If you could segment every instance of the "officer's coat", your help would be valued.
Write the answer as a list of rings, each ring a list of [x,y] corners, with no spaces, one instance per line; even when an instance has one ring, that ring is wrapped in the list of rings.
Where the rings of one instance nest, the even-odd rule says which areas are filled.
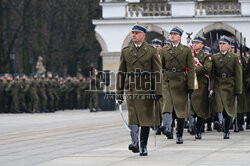
[[[235,94],[240,94],[242,91],[242,69],[241,64],[237,55],[231,52],[227,52],[226,55],[221,55],[223,54],[219,53],[213,56],[213,67],[212,72],[214,80],[215,79],[214,83],[215,103],[215,111],[218,112],[223,112],[223,108],[224,108],[229,116],[234,117],[235,117]],[[224,73],[227,74],[234,75],[234,77],[224,78],[219,77]],[[224,63],[225,65],[223,65],[223,61]],[[227,67],[225,67],[226,64]]]
[[[170,69],[174,68],[187,70],[187,74],[186,72],[171,72],[167,71],[163,73],[163,108],[162,113],[171,112],[173,112],[173,108],[178,118],[184,118],[188,116],[188,93],[187,95],[188,89],[194,89],[194,75],[195,69],[194,60],[192,55],[191,48],[185,46],[180,43],[176,49],[171,45],[168,47],[164,47],[161,51],[161,55],[162,69]],[[180,65],[177,61],[171,54],[173,52],[180,62]]]
[[[197,66],[195,67],[195,71],[197,76],[198,84],[198,89],[194,91],[192,95],[191,102],[192,107],[191,108],[192,112],[192,116],[195,112],[199,117],[205,118],[208,118],[209,116],[209,111],[208,92],[208,77],[205,76],[205,74],[210,74],[210,73],[212,69],[212,60],[210,56],[211,55],[205,54],[203,50],[202,50],[197,54],[195,54],[195,57],[198,58],[199,62],[203,65],[201,66]]]
[[[154,124],[153,99],[147,95],[157,94],[155,95],[161,95],[161,85],[159,82],[154,90],[153,86],[156,80],[154,77],[155,75],[157,77],[157,81],[160,82],[160,71],[161,67],[159,59],[157,57],[157,52],[155,48],[146,42],[145,41],[137,51],[133,43],[129,46],[124,48],[121,52],[120,63],[118,71],[117,83],[116,84],[117,90],[116,95],[123,95],[125,92],[125,98],[127,102],[128,112],[128,121],[129,125],[136,124],[142,126],[153,126]],[[144,71],[153,72],[158,72],[150,76],[137,77],[131,78],[133,77],[128,77],[128,73],[135,72],[146,72]],[[140,63],[133,53],[134,51],[140,60],[143,64]],[[157,126],[159,123],[157,121]]]

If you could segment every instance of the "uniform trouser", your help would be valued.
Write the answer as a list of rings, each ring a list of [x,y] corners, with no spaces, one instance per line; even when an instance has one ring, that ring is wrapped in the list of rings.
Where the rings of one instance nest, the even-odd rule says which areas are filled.
[[[131,130],[130,134],[131,136],[132,145],[135,146],[138,144],[138,140],[139,130],[139,126],[137,125],[130,125],[129,127]]]
[[[147,146],[148,139],[149,135],[150,127],[141,127],[140,140],[140,145],[143,147]]]
[[[90,109],[95,108],[97,109],[98,107],[98,92],[96,92],[92,91],[91,93],[90,91],[90,96],[89,107]]]
[[[204,120],[205,119],[198,116],[197,117],[196,130],[198,133],[201,133],[201,130],[203,126]]]
[[[39,99],[40,103],[40,110],[43,111],[47,109],[47,97],[45,93],[41,93],[40,91],[40,101]]]
[[[250,112],[247,112],[246,115],[247,117],[246,121],[247,125],[250,124]]]
[[[185,118],[177,118],[177,134],[176,132],[177,137],[182,137],[183,133],[184,126],[185,120]]]
[[[228,133],[229,131],[229,130],[231,123],[231,117],[227,114],[225,110],[223,112],[223,116],[225,121],[224,126],[224,133]]]
[[[49,111],[50,110],[54,109],[54,97],[52,93],[48,93],[47,95],[49,96],[47,96],[48,98],[47,102],[48,101],[47,103]]]
[[[19,94],[19,108],[21,112],[25,112],[27,108],[26,109],[26,104],[25,101],[26,103],[25,99],[25,95],[21,94]]]
[[[55,92],[53,93],[54,97],[54,108],[57,109],[59,108],[59,104],[60,100],[59,95]]]
[[[11,112],[16,113],[20,112],[19,111],[19,99],[17,95],[13,95],[12,98],[11,108]]]
[[[172,113],[163,113],[162,115],[163,127],[167,128],[166,129],[171,131],[172,127],[172,123],[173,119],[172,121],[173,117],[172,119]]]

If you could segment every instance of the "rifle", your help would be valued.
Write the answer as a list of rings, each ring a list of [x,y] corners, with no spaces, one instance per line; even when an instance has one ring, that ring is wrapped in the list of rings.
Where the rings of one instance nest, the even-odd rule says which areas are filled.
[[[235,40],[234,44],[235,48],[234,53],[237,54],[237,52],[238,46],[236,37],[237,35],[237,30],[235,30]]]

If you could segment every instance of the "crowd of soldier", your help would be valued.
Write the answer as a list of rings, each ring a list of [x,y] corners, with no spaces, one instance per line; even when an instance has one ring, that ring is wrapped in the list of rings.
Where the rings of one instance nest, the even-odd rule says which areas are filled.
[[[92,78],[87,78],[87,80],[82,76],[75,77],[67,76],[65,79],[61,77],[56,73],[47,73],[43,72],[41,73],[33,73],[28,76],[24,74],[20,74],[16,73],[12,75],[10,74],[0,75],[0,113],[33,113],[52,112],[60,110],[71,109],[83,109],[91,107],[96,103],[95,99],[89,90]],[[97,107],[95,111],[98,109]]]

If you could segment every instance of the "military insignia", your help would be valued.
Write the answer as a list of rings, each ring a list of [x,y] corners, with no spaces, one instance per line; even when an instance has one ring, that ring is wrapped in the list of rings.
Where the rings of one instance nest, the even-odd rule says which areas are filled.
[[[209,58],[210,62],[212,59],[210,55]]]
[[[241,59],[238,60],[239,64],[241,64]]]

